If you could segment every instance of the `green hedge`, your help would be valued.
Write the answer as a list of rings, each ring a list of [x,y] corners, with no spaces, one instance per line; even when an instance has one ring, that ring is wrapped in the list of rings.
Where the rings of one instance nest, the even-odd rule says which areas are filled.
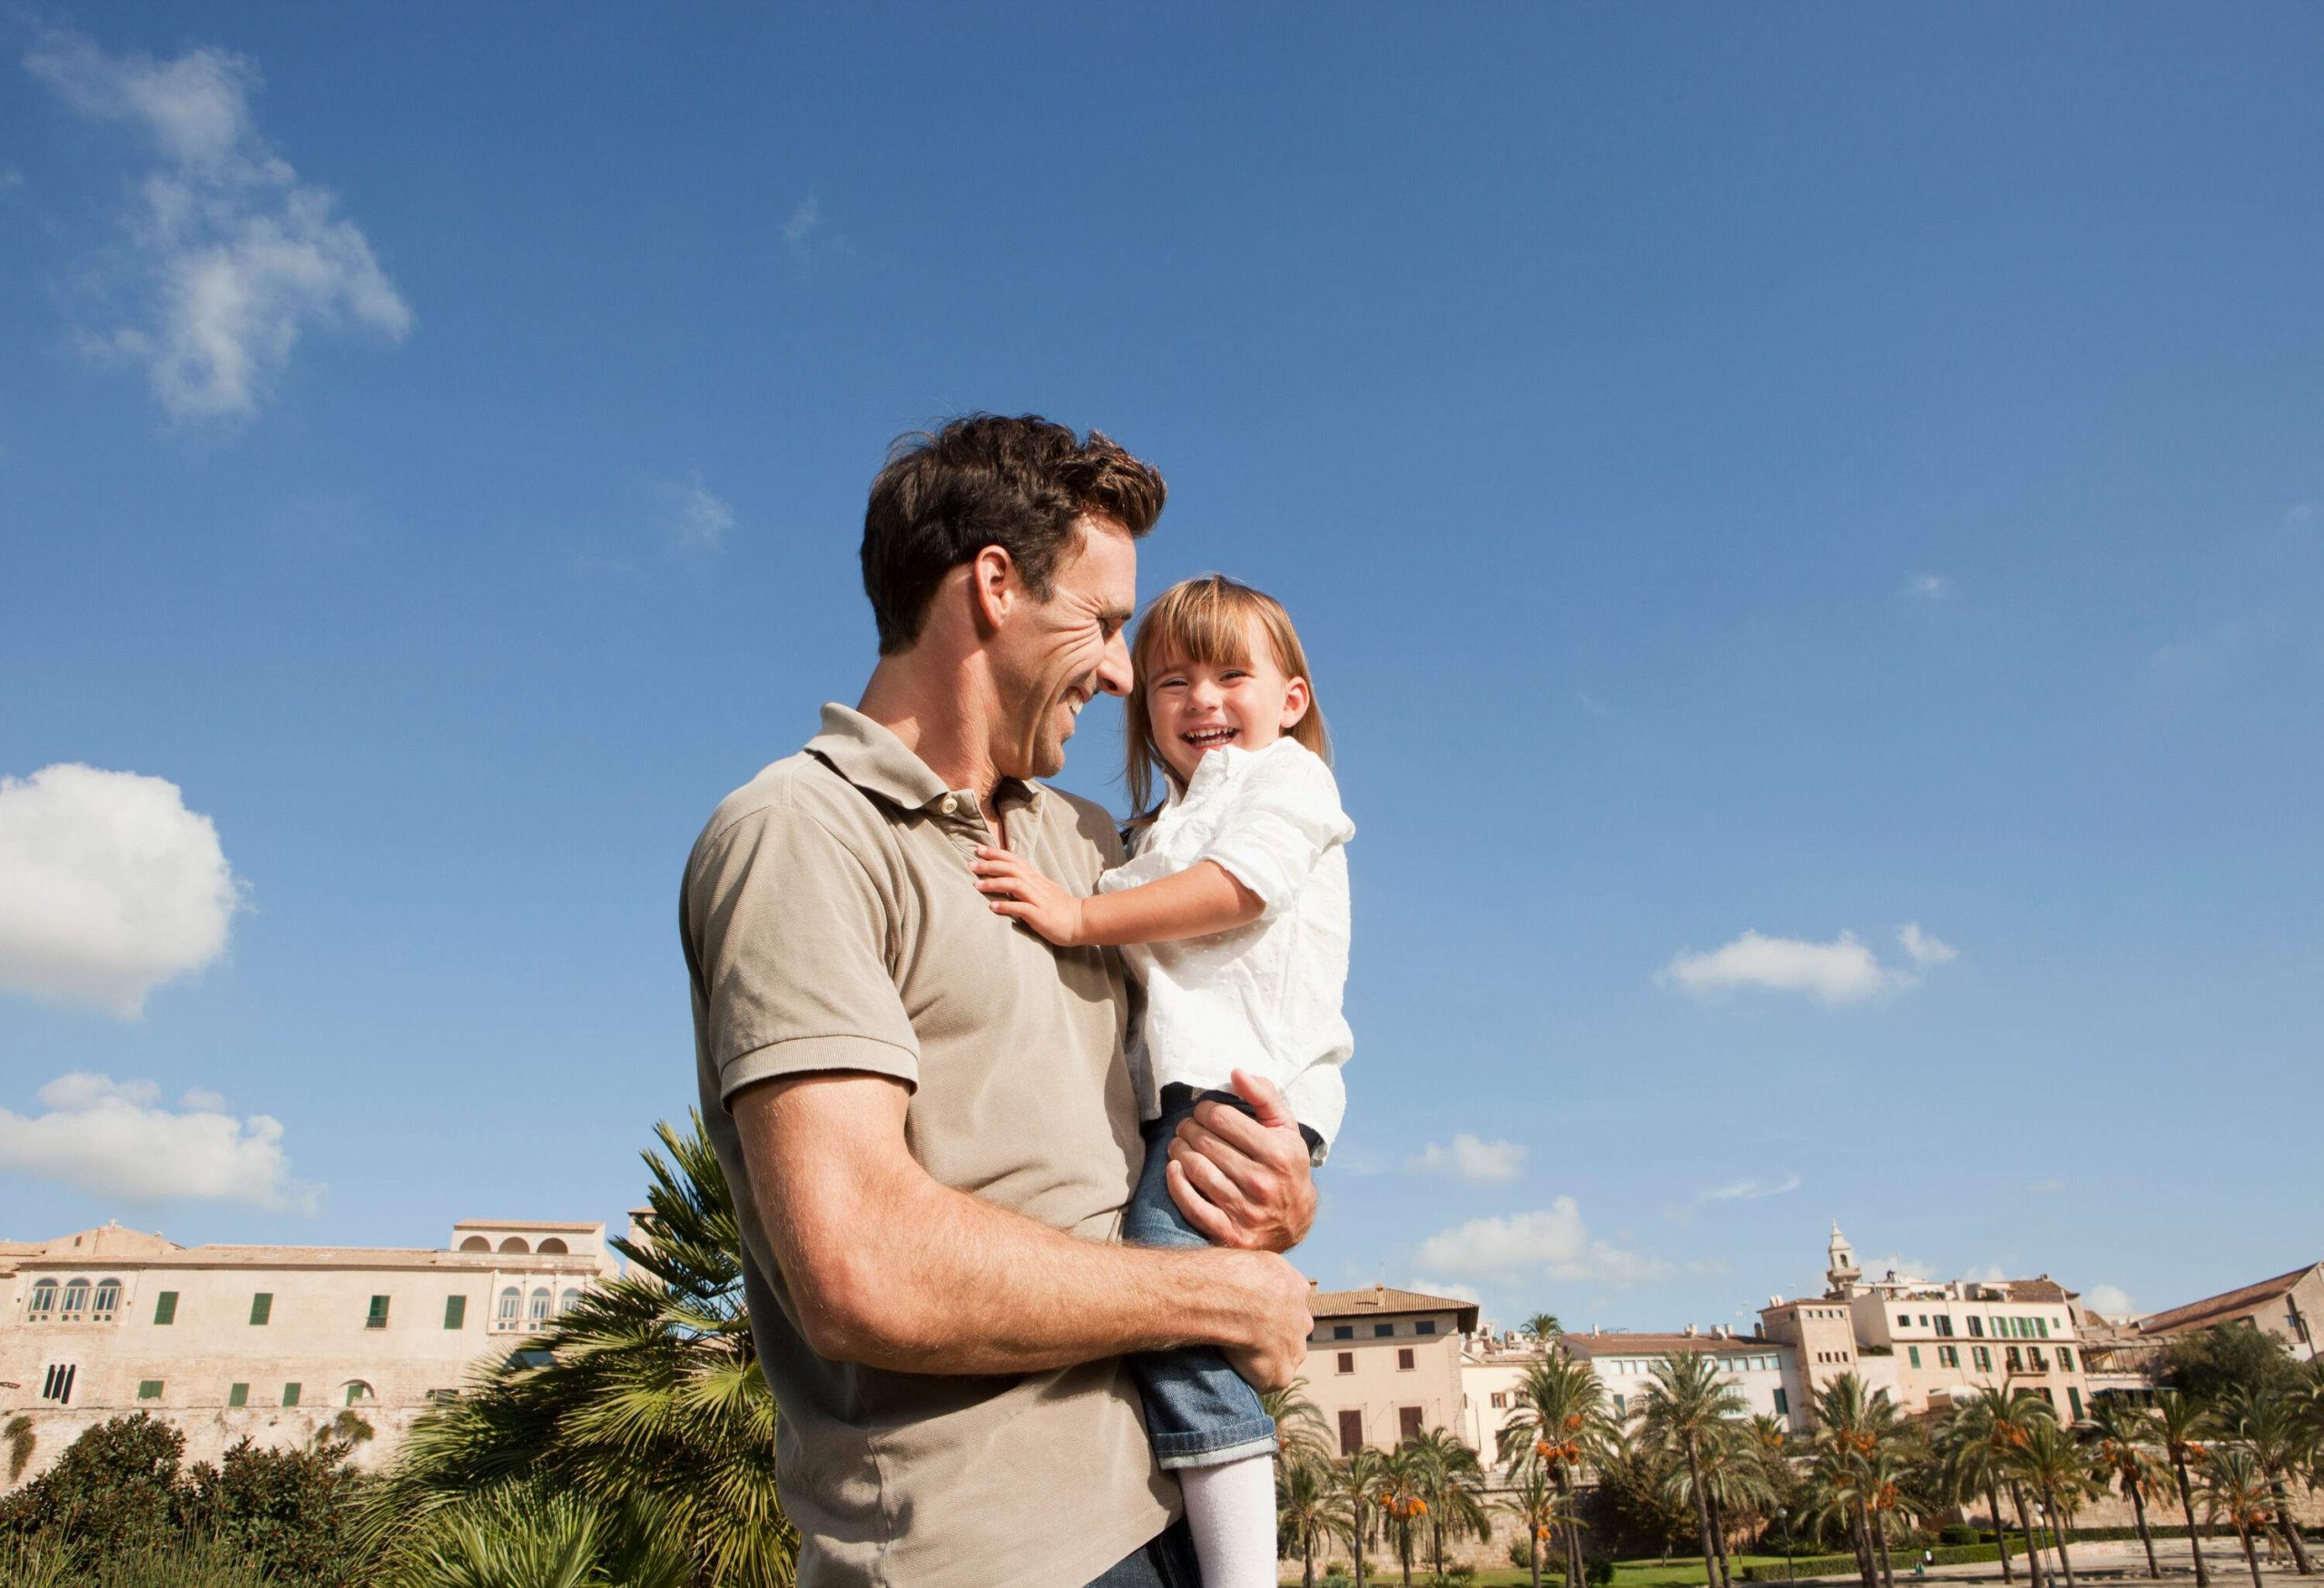
[[[1793,1576],[1809,1577],[1857,1572],[1858,1561],[1853,1553],[1795,1557],[1789,1567],[1775,1564],[1745,1567],[1740,1574],[1744,1581],[1755,1583],[1783,1582]],[[1931,1552],[1935,1564],[1943,1565],[1994,1562],[1999,1559],[1999,1547],[1992,1544],[1938,1547]],[[1919,1558],[1918,1552],[1892,1552],[1892,1560],[1900,1573],[1909,1572],[1912,1562]]]

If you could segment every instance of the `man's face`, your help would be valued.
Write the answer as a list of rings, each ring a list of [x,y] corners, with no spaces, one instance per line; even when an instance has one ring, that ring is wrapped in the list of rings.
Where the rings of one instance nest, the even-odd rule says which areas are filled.
[[[1051,777],[1065,765],[1065,747],[1082,707],[1099,691],[1120,696],[1128,689],[1132,675],[1124,632],[1135,611],[1136,543],[1123,528],[1105,519],[1084,518],[1078,549],[1068,553],[1054,575],[1050,600],[1039,602],[1024,593],[993,638],[995,669],[1002,695],[992,750],[995,770],[1002,775],[1028,779]]]

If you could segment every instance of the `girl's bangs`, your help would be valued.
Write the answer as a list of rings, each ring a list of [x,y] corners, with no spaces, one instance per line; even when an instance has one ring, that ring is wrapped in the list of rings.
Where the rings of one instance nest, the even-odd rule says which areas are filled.
[[[1138,655],[1150,664],[1164,659],[1213,666],[1246,665],[1250,660],[1250,618],[1258,612],[1256,606],[1236,592],[1196,587],[1156,605],[1139,636]]]

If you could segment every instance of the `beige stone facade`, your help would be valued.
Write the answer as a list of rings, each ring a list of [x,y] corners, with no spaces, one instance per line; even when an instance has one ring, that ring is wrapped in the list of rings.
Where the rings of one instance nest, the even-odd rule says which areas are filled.
[[[2045,1276],[2022,1280],[1925,1280],[1889,1273],[1879,1279],[1865,1280],[1849,1245],[1835,1225],[1828,1248],[1827,1290],[1821,1298],[1773,1302],[1760,1313],[1765,1336],[1794,1346],[1808,1396],[1851,1371],[1910,1415],[1940,1410],[1986,1387],[2026,1388],[2048,1400],[2063,1418],[2081,1419],[2091,1403],[2087,1352],[2076,1296]]]
[[[2317,1336],[2324,1327],[2324,1263],[2319,1263],[2138,1319],[2137,1331],[2146,1338],[2158,1341],[2175,1334],[2230,1325],[2245,1325],[2272,1335],[2283,1342],[2296,1361],[2318,1361],[2324,1349]]]
[[[1315,1325],[1305,1369],[1307,1396],[1320,1410],[1333,1452],[1344,1455],[1366,1445],[1388,1449],[1429,1428],[1462,1432],[1462,1336],[1476,1328],[1478,1310],[1473,1303],[1375,1285],[1369,1289],[1315,1293],[1309,1303]]]
[[[617,1267],[602,1224],[474,1220],[458,1223],[444,1248],[185,1246],[113,1224],[46,1241],[0,1246],[0,1418],[30,1417],[35,1443],[26,1480],[43,1470],[87,1427],[126,1411],[153,1411],[185,1432],[188,1459],[214,1459],[243,1435],[274,1447],[303,1444],[344,1411],[353,1409],[375,1433],[357,1458],[369,1465],[386,1459],[411,1422],[434,1400],[458,1394],[476,1366],[496,1358]]]
[[[1749,1415],[1772,1415],[1795,1430],[1807,1428],[1803,1376],[1792,1345],[1759,1336],[1742,1336],[1722,1328],[1651,1334],[1597,1329],[1559,1336],[1561,1349],[1591,1366],[1599,1376],[1606,1412],[1620,1424],[1635,1416],[1655,1365],[1669,1356],[1702,1354],[1714,1358],[1723,1380],[1742,1394]],[[1517,1392],[1528,1370],[1543,1360],[1543,1347],[1528,1341],[1479,1335],[1465,1343],[1462,1364],[1464,1403],[1460,1435],[1492,1465],[1498,1458],[1501,1432],[1518,1409]]]

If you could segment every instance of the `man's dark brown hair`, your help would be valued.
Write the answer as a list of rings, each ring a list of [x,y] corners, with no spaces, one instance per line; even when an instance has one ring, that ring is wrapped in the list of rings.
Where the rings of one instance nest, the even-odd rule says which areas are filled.
[[[1086,516],[1109,519],[1137,538],[1151,528],[1165,504],[1166,486],[1157,471],[1097,430],[1080,439],[1071,429],[1032,415],[1013,418],[980,413],[951,420],[932,432],[914,432],[898,439],[871,489],[861,553],[864,586],[875,614],[881,656],[909,649],[924,626],[930,604],[945,574],[992,545],[1007,550],[1033,597],[1047,601],[1056,567],[1078,543],[1078,520]]]

